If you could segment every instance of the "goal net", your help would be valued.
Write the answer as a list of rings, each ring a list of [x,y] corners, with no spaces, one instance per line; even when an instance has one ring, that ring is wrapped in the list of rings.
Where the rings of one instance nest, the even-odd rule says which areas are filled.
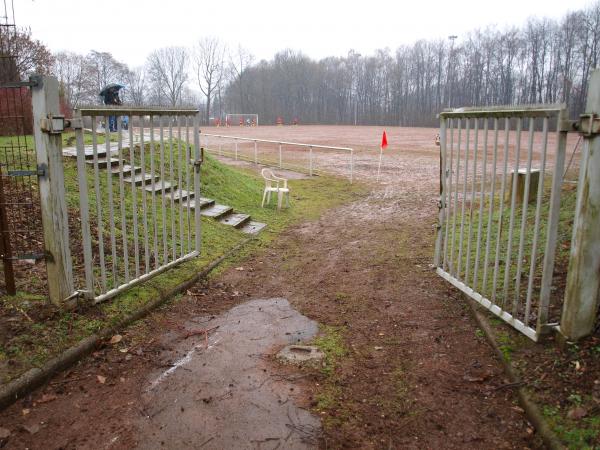
[[[225,114],[225,123],[222,125],[229,126],[258,126],[258,114]]]

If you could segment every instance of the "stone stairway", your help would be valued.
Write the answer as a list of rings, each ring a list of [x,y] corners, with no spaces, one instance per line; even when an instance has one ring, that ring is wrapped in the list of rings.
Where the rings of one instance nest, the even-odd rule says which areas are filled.
[[[234,211],[233,207],[218,204],[212,199],[202,197],[198,199],[194,198],[194,193],[183,189],[178,189],[176,184],[161,180],[157,173],[153,176],[147,173],[141,174],[141,167],[125,165],[123,167],[124,182],[132,183],[143,188],[146,192],[160,194],[170,201],[183,202],[187,208],[188,204],[191,209],[200,208],[201,215],[211,218],[225,225],[232,226],[247,234],[256,234],[266,227],[266,224],[252,220],[250,215]],[[114,177],[120,174],[120,160],[114,155],[118,155],[118,147],[116,143],[111,143],[108,156],[104,143],[97,146],[98,167],[102,169],[109,169]],[[93,147],[90,145],[85,147],[86,164],[93,166]],[[63,156],[72,158],[77,156],[77,151],[75,147],[63,148]],[[125,139],[122,144],[122,152],[128,151],[129,142]]]

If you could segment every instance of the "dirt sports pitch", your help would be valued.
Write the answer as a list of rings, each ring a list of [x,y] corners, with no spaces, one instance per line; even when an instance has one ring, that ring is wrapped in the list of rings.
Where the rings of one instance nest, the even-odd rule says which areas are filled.
[[[141,337],[136,327],[122,332],[126,354],[110,344],[0,415],[2,426],[16,431],[7,448],[146,448],[277,449],[298,448],[435,449],[439,448],[506,449],[540,448],[541,442],[519,406],[500,365],[458,293],[431,270],[438,197],[439,151],[434,142],[437,129],[387,127],[389,147],[384,154],[381,183],[374,183],[382,127],[262,126],[202,129],[208,133],[351,147],[355,150],[355,177],[368,184],[369,193],[312,221],[304,222],[284,232],[269,247],[188,292],[187,296],[147,319],[153,332]],[[205,344],[215,352],[189,356],[195,345],[204,348],[205,336],[182,338],[192,325],[210,330],[213,323],[221,324],[230,309],[254,299],[285,298],[296,311],[322,325],[322,344],[334,358],[328,370],[283,368],[271,358],[278,348],[247,351],[244,357],[253,357],[244,373],[238,375],[234,356],[219,351],[219,328]],[[347,168],[338,153],[318,154],[317,166],[343,175]],[[151,388],[167,370],[159,396]],[[173,363],[187,357],[195,361],[179,366]],[[219,363],[231,369],[211,372]],[[254,336],[248,342],[260,341],[263,336]],[[293,316],[284,310],[281,319]],[[255,392],[250,402],[246,393]]]

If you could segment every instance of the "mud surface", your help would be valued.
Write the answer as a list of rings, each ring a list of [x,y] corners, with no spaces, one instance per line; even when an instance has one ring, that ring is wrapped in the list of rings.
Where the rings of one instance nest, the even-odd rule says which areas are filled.
[[[516,402],[512,388],[456,290],[444,282],[430,269],[436,218],[438,155],[433,142],[435,131],[403,129],[388,132],[392,150],[385,155],[382,183],[373,185],[370,196],[328,212],[317,221],[303,223],[283,233],[269,247],[218,276],[207,285],[200,285],[125,333],[120,343],[106,346],[72,370],[0,414],[1,426],[11,431],[6,448],[272,448],[290,448],[292,444],[325,448],[397,449],[412,448],[537,448],[541,443]],[[242,316],[236,325],[230,315],[260,308],[252,299],[286,298],[291,306],[290,314],[274,309],[269,323],[267,313],[256,315],[258,324],[274,323],[294,314],[289,332],[305,329],[306,317],[339,332],[345,354],[329,372],[280,366],[272,357],[293,335],[278,336],[271,328],[251,326]],[[340,145],[351,144],[354,135],[357,146],[380,139],[380,127],[358,127],[351,134],[348,127],[314,127],[319,133],[304,138]],[[365,148],[362,180],[370,182],[377,153]],[[197,347],[187,364],[179,366],[151,389],[153,381]],[[213,323],[221,326],[209,334],[208,349],[204,335],[187,335],[195,330],[211,328]],[[274,133],[309,131],[311,127],[271,127]],[[320,418],[321,432],[315,436],[315,415]],[[267,127],[258,127],[263,136],[278,139],[279,135],[267,136]],[[250,378],[231,377],[245,370]],[[239,353],[220,352],[225,345]],[[261,338],[249,342],[247,336]],[[302,137],[286,135],[288,140]]]

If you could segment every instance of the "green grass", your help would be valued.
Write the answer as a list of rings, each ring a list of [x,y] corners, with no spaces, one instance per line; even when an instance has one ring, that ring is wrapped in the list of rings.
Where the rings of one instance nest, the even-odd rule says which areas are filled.
[[[536,202],[529,203],[524,217],[522,203],[517,202],[514,212],[513,232],[512,241],[508,243],[511,208],[510,194],[502,201],[499,194],[495,195],[491,216],[489,212],[490,201],[489,196],[484,200],[482,215],[478,197],[473,204],[472,212],[467,202],[464,215],[458,202],[455,233],[452,237],[452,226],[455,216],[451,216],[446,251],[457,278],[464,280],[477,292],[489,299],[495,298],[495,303],[512,313],[512,303],[518,292],[519,298],[518,315],[522,319],[530,275],[529,270],[532,260],[535,228]],[[567,266],[576,196],[576,191],[566,186],[561,195],[555,267]],[[535,257],[535,270],[533,276],[532,311],[537,303],[542,276],[544,252],[547,236],[547,226],[549,214],[551,177],[545,177],[543,200],[540,206],[540,219],[538,231],[537,251]],[[522,269],[518,289],[515,284],[523,220],[524,224]],[[490,237],[490,251],[487,267],[485,263],[485,251],[488,233]],[[499,261],[496,286],[494,286],[493,277],[496,258]],[[460,247],[460,234],[461,222],[464,223],[462,249]],[[477,236],[479,235],[479,259],[477,260]],[[510,264],[507,270],[508,252],[510,247]],[[503,202],[503,214],[498,210]],[[500,244],[497,251],[498,236]],[[470,270],[467,276],[467,266]],[[505,278],[508,282],[505,288]],[[560,293],[554,297],[560,298]]]
[[[200,256],[182,264],[100,305],[68,312],[52,309],[49,317],[39,317],[39,311],[49,308],[46,296],[30,294],[22,290],[14,297],[0,297],[0,314],[19,318],[19,332],[11,333],[0,342],[0,381],[6,382],[28,369],[37,366],[81,339],[108,325],[117,323],[122,317],[157,297],[160,292],[164,292],[191,278],[213,260],[226,252],[248,236],[232,227],[218,223],[212,219],[202,217],[202,247]],[[264,184],[262,178],[252,171],[229,167],[207,155],[201,171],[202,196],[212,198],[237,210],[251,215],[253,219],[267,223],[268,227],[239,252],[238,256],[225,262],[216,272],[265,247],[283,230],[297,222],[317,218],[326,210],[339,204],[351,201],[366,193],[366,189],[358,184],[350,185],[347,180],[329,176],[323,176],[302,180],[290,180],[291,208],[279,211],[272,205],[263,209],[260,205]],[[66,200],[71,214],[77,214],[79,193],[76,178],[76,162],[65,158],[65,176]],[[127,223],[125,236],[132,255],[132,204],[130,190],[124,205]],[[92,182],[93,168],[87,167],[90,209],[93,223],[97,204]],[[74,255],[74,265],[81,267],[76,275],[77,287],[83,287],[80,256]],[[120,215],[117,215],[116,234],[118,247],[122,250],[123,234],[121,230]],[[105,229],[109,226],[106,212],[110,206],[104,194],[101,204]],[[109,182],[105,170],[101,168],[100,188],[105,193]],[[104,237],[108,267],[111,263],[109,241]],[[113,192],[118,194],[118,177],[111,177]],[[98,237],[92,231],[94,252],[98,247]],[[125,266],[120,259],[117,266],[121,274]],[[142,198],[141,189],[137,189],[138,206]],[[78,223],[70,233],[81,233]],[[162,218],[160,213],[157,219],[160,231]],[[139,162],[140,150],[138,146],[135,158]],[[33,318],[33,322],[24,319],[25,315]],[[110,270],[107,285],[111,286]],[[120,214],[121,210],[117,205],[115,212]],[[144,235],[140,229],[140,243]],[[160,157],[155,153],[155,164]],[[166,215],[169,223],[171,210]],[[148,157],[145,166],[150,167]],[[96,267],[95,274],[100,275]]]
[[[596,416],[590,417],[586,417],[578,421],[567,418],[567,411],[563,411],[559,407],[546,405],[542,408],[542,412],[546,420],[558,436],[566,445],[570,449],[587,449],[592,450],[598,448],[596,444],[598,436],[600,435],[600,417]]]
[[[324,364],[321,372],[328,376],[333,374],[340,359],[348,353],[343,340],[344,327],[322,326],[320,335],[314,339],[313,343],[324,352],[325,356]]]
[[[321,371],[324,378],[320,385],[319,391],[315,396],[315,408],[317,412],[336,411],[335,416],[327,415],[322,418],[324,422],[325,427],[331,427],[340,426],[347,418],[347,414],[341,406],[343,402],[343,392],[339,378],[336,370],[344,357],[348,355],[348,350],[344,341],[345,328],[325,325],[321,325],[319,335],[313,340],[312,344],[317,346],[320,350],[324,352],[325,357]]]

